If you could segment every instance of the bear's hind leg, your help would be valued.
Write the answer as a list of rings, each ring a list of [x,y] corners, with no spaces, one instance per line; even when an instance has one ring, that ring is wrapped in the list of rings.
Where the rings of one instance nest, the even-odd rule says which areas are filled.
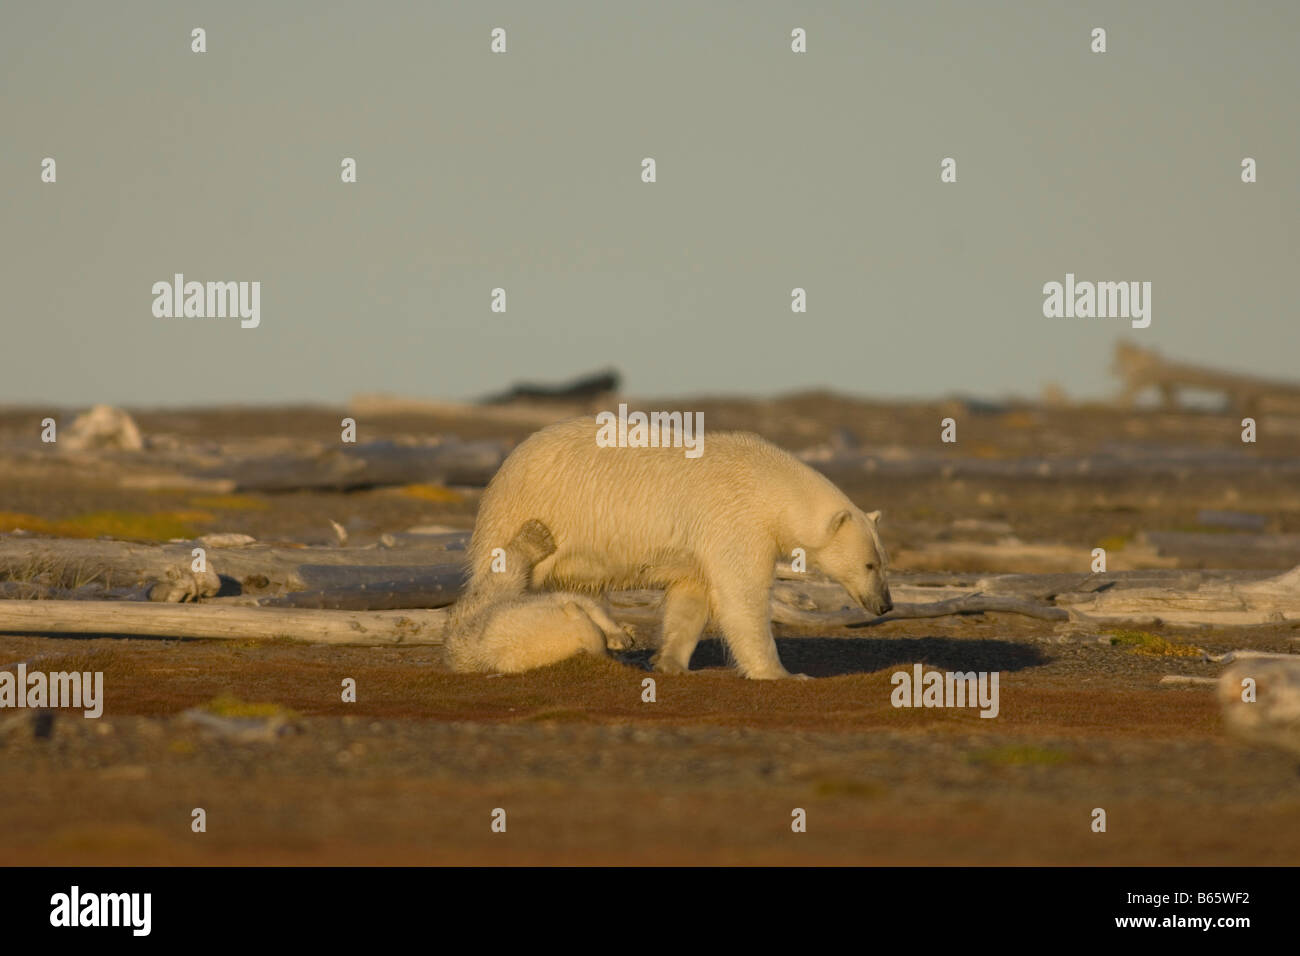
[[[707,590],[701,582],[688,581],[674,584],[666,591],[663,603],[662,636],[660,649],[651,660],[654,670],[664,673],[684,673],[689,671],[690,660],[707,623],[709,610]]]

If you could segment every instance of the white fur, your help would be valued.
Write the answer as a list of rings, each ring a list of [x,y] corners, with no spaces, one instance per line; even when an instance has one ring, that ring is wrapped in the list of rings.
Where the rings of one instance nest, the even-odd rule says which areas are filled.
[[[879,513],[865,514],[824,476],[759,437],[744,433],[706,433],[702,457],[686,459],[681,448],[598,447],[594,419],[580,419],[546,427],[521,443],[507,459],[484,492],[469,553],[473,587],[488,586],[492,548],[504,547],[523,522],[536,518],[554,534],[555,551],[535,563],[529,584],[534,589],[603,591],[618,588],[663,587],[665,591],[662,643],[654,664],[659,671],[684,672],[708,620],[716,621],[741,673],[750,678],[790,677],[780,662],[770,628],[770,593],[776,561],[803,547],[811,564],[842,584],[861,605],[876,613],[889,606],[885,553],[875,528]]]
[[[554,552],[555,546],[550,530],[534,519],[526,521],[505,546],[505,570],[474,580],[454,607],[445,642],[447,661],[455,671],[517,672],[548,665],[582,652],[604,654],[607,648],[621,650],[630,646],[629,635],[614,620],[606,604],[579,594],[530,594],[525,591],[537,563]]]
[[[476,615],[461,619],[454,638],[449,637],[447,644],[448,662],[457,671],[518,672],[549,665],[580,653],[605,654],[607,648],[621,650],[629,646],[628,635],[612,618],[603,603],[582,595],[555,593],[505,597],[490,603]]]

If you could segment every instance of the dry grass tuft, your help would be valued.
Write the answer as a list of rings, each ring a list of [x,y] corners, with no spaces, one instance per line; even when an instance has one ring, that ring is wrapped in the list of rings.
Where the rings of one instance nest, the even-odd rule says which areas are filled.
[[[61,537],[80,538],[108,537],[123,540],[150,541],[165,541],[174,538],[194,538],[200,533],[199,526],[213,522],[216,516],[206,511],[189,511],[137,512],[108,510],[87,513],[69,519],[50,520],[20,513],[0,512],[0,530],[18,530]]]
[[[1162,657],[1202,657],[1205,652],[1199,647],[1170,641],[1163,637],[1149,632],[1129,630],[1111,631],[1111,646],[1128,646],[1133,652],[1149,656]]]
[[[274,703],[266,702],[257,703],[244,701],[232,695],[223,694],[202,705],[202,709],[222,717],[239,718],[268,718],[281,717],[287,719],[296,719],[299,715],[291,709]]]

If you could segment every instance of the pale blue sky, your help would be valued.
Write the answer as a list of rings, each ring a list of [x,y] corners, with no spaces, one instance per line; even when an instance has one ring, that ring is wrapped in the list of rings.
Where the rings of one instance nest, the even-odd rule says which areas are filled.
[[[616,364],[633,394],[774,393],[814,387],[875,396],[1034,395],[1050,380],[1079,397],[1110,393],[1110,350],[1121,335],[1179,357],[1277,377],[1300,377],[1300,330],[1294,296],[1300,214],[1299,3],[637,2],[6,2],[0,9],[0,277],[5,291],[0,402],[176,404],[344,399],[361,390],[447,398],[474,396],[520,378],[559,378]],[[1153,324],[1139,332],[1120,320],[1044,319],[1041,286],[1070,272],[1080,279],[1152,281]],[[261,328],[243,331],[236,320],[155,319],[150,286],[180,271],[190,279],[262,281]],[[509,53],[488,53],[491,27],[508,29]],[[1108,28],[1109,53],[1089,53],[1091,27]],[[339,182],[341,157],[358,159],[359,184]],[[958,183],[939,184],[939,160],[957,158]],[[1241,157],[1258,160],[1260,182],[1240,183]],[[808,289],[809,313],[790,313],[792,287]],[[489,312],[490,289],[507,289],[509,313]],[[792,27],[808,30],[808,54],[789,52]],[[42,157],[57,159],[58,184],[39,182]],[[208,53],[189,52],[192,27],[207,28]],[[639,182],[643,156],[658,160],[658,183]]]

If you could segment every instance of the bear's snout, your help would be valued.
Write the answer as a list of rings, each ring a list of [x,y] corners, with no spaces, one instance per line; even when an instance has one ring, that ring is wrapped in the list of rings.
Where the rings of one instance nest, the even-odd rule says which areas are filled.
[[[878,616],[886,614],[893,610],[894,607],[890,591],[887,584],[878,596],[873,596],[867,601],[863,602],[871,612]]]

